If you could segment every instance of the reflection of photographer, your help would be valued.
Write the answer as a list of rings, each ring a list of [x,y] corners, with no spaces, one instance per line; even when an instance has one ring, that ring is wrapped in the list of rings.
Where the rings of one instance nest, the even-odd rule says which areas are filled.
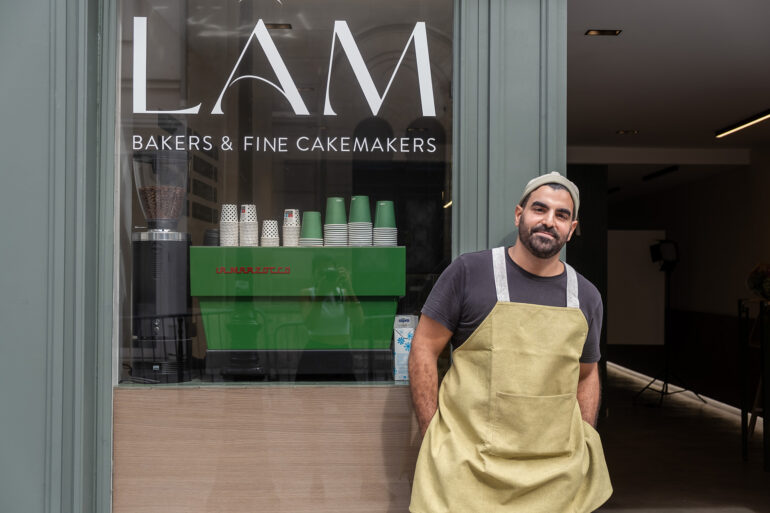
[[[363,310],[353,290],[350,274],[347,268],[338,265],[329,255],[319,255],[313,259],[313,284],[307,291],[306,300],[302,305],[302,313],[308,332],[308,345],[299,362],[297,372],[298,379],[349,380],[354,376],[352,350],[355,330],[363,325]]]
[[[339,266],[328,256],[318,256],[313,261],[313,277],[314,283],[308,292],[309,301],[303,305],[303,313],[311,338],[329,347],[350,347],[350,339],[353,327],[361,325],[363,318],[363,312],[353,289],[349,272],[346,268]]]

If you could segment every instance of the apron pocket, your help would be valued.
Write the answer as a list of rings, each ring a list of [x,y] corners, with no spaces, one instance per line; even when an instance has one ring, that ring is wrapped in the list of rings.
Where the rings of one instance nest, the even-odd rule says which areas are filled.
[[[492,405],[491,422],[487,443],[487,449],[490,454],[506,458],[531,457],[546,457],[562,455],[569,452],[572,420],[575,409],[576,394],[566,394],[550,396],[527,396],[498,392]]]

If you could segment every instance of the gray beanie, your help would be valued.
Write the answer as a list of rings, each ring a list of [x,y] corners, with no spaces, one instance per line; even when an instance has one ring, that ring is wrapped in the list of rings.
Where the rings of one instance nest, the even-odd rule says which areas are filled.
[[[529,181],[526,186],[519,201],[520,205],[524,198],[535,190],[544,185],[552,183],[559,184],[565,187],[568,191],[573,201],[574,207],[574,214],[573,218],[577,219],[580,202],[579,191],[577,186],[571,181],[556,171],[536,177]]]

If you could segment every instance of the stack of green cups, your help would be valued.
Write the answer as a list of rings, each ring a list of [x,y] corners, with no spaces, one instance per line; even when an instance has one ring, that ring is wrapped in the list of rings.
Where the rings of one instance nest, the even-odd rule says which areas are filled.
[[[374,246],[397,246],[397,231],[395,219],[395,211],[393,201],[378,201],[376,205],[374,226],[373,233],[373,242]]]
[[[340,197],[328,197],[326,207],[326,222],[323,227],[323,232],[324,246],[347,246],[348,240],[348,230],[344,199]]]
[[[372,246],[372,233],[371,210],[368,196],[354,196],[351,198],[350,217],[348,225],[348,244],[351,246]]]
[[[301,232],[300,233],[299,246],[302,247],[323,246],[322,226],[321,219],[321,213],[317,211],[305,211],[302,216]]]

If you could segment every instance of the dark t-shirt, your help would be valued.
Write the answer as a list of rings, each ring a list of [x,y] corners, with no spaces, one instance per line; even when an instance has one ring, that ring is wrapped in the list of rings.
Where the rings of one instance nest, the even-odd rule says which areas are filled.
[[[453,332],[452,345],[454,349],[464,342],[488,315],[497,301],[491,250],[462,254],[451,263],[439,278],[422,309],[422,313],[435,320]],[[530,273],[515,264],[506,250],[506,262],[510,299],[514,302],[561,307],[565,307],[567,278],[566,270],[559,275],[551,277],[541,277]],[[600,359],[599,343],[603,313],[602,300],[597,288],[577,272],[579,304],[589,327],[580,362],[593,363]]]

